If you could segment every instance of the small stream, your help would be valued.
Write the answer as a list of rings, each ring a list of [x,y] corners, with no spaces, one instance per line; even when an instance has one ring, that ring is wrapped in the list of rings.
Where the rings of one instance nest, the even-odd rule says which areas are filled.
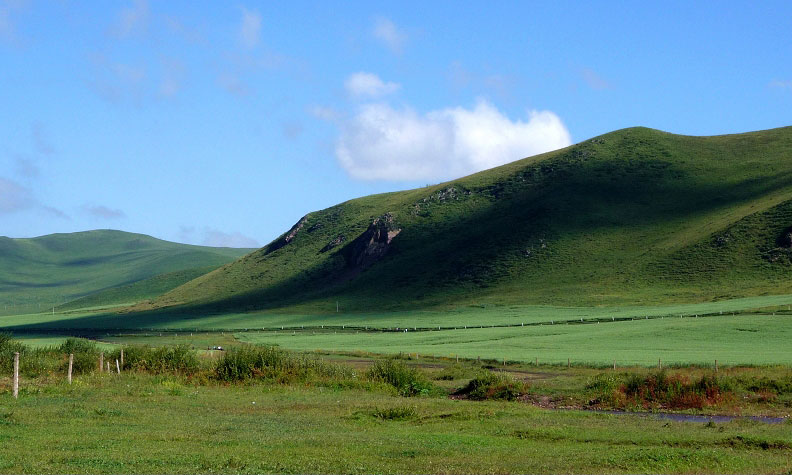
[[[715,415],[700,415],[673,413],[655,412],[636,412],[600,410],[594,410],[590,412],[623,416],[630,416],[649,417],[680,422],[691,422],[706,423],[710,422],[717,423],[725,423],[737,420],[748,420],[772,424],[781,424],[787,422],[790,418],[782,417],[756,416],[737,416]]]

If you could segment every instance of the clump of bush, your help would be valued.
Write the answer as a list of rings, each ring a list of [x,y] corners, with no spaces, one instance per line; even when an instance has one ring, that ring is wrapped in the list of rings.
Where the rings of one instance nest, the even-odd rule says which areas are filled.
[[[417,409],[413,406],[401,406],[403,407],[383,408],[376,408],[372,413],[373,417],[383,420],[400,420],[411,419],[417,415]]]
[[[479,374],[469,381],[467,385],[456,392],[457,395],[466,395],[473,400],[504,400],[511,401],[515,400],[526,393],[528,388],[526,383],[515,379],[508,373],[487,371]]]
[[[58,369],[60,362],[59,355],[54,353],[48,348],[31,348],[13,339],[11,335],[7,333],[0,333],[0,370],[4,373],[9,373],[13,371],[14,353],[20,353],[20,374],[29,377],[35,377],[53,372]]]
[[[98,368],[98,356],[100,351],[95,342],[81,338],[69,338],[56,348],[58,352],[64,355],[73,354],[73,374],[81,374],[91,372]],[[66,355],[61,364],[61,370],[66,372],[68,365],[68,358]]]
[[[446,367],[438,373],[434,375],[433,379],[438,380],[447,381],[451,381],[459,379],[464,379],[469,377],[475,373],[475,370],[457,364]]]
[[[434,390],[433,386],[421,372],[417,368],[409,367],[401,361],[392,359],[386,359],[382,360],[377,360],[368,371],[367,376],[372,381],[385,383],[394,387],[401,396],[425,396],[430,394]]]
[[[670,375],[663,371],[644,375],[630,374],[619,388],[620,397],[615,398],[620,406],[635,406],[648,407],[657,406],[678,409],[697,409],[720,402],[731,389],[727,381],[712,374],[704,374],[699,379],[691,380],[687,375],[679,374]]]
[[[155,373],[175,372],[188,375],[197,372],[200,367],[196,352],[188,345],[180,345],[157,347],[152,347],[137,345],[123,346],[124,355],[123,370],[144,371]],[[120,360],[120,349],[116,349],[105,356],[109,361]]]
[[[21,354],[25,353],[27,349],[23,344],[17,341],[13,340],[11,335],[7,333],[0,333],[0,370],[4,372],[12,372],[14,353],[18,352]]]
[[[215,375],[219,380],[229,382],[242,381],[253,378],[260,378],[273,380],[280,383],[286,383],[296,381],[304,381],[312,377],[325,382],[329,380],[340,381],[353,379],[357,376],[351,368],[344,366],[325,362],[313,356],[305,355],[297,355],[276,347],[243,346],[230,348],[217,362],[215,366]]]

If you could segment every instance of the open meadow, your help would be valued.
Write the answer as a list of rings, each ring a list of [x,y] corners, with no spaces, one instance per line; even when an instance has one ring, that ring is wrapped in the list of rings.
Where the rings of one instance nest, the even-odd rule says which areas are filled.
[[[224,352],[194,352],[186,346],[143,347],[126,345],[100,346],[85,340],[70,339],[57,346],[28,347],[6,338],[0,345],[0,473],[163,473],[186,472],[215,473],[634,473],[788,473],[792,468],[788,454],[792,447],[792,374],[787,367],[725,368],[718,373],[703,368],[682,368],[661,372],[644,368],[627,368],[616,371],[593,368],[514,365],[494,371],[485,363],[293,353],[276,348],[239,344]],[[18,399],[12,396],[8,351],[21,351],[21,379]],[[97,371],[96,357],[118,360],[121,348],[125,351],[120,373]],[[75,354],[75,375],[71,385],[65,381],[66,352]],[[737,418],[714,416],[710,414],[729,414]]]

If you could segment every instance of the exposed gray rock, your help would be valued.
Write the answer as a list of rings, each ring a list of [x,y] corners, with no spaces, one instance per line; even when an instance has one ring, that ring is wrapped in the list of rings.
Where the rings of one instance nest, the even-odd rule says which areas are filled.
[[[349,244],[346,250],[346,256],[347,266],[353,268],[365,269],[381,259],[386,254],[390,247],[393,239],[401,232],[401,228],[396,228],[394,224],[392,213],[388,213],[377,218],[369,225],[368,229]]]

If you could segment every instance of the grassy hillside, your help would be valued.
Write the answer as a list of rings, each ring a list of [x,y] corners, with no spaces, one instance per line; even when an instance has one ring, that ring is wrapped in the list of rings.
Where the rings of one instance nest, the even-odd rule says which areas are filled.
[[[100,291],[68,302],[57,307],[56,311],[69,311],[81,309],[94,310],[116,306],[131,305],[147,299],[155,298],[181,285],[216,269],[217,264],[203,267],[192,268],[161,274],[129,284]]]
[[[792,293],[792,237],[792,127],[743,134],[711,137],[680,136],[640,127],[616,131],[558,151],[532,157],[454,181],[415,190],[362,197],[303,217],[290,231],[258,251],[177,288],[139,310],[178,306],[180,311],[239,311],[274,308],[302,312],[325,312],[335,310],[336,301],[349,312],[435,307],[442,308],[476,303],[582,305],[690,302],[758,295]]]
[[[7,314],[41,310],[99,291],[140,281],[164,273],[200,268],[204,272],[229,262],[249,251],[245,249],[213,248],[168,242],[144,235],[110,230],[99,230],[67,234],[56,234],[28,239],[13,239],[0,236],[0,312]],[[134,302],[142,295],[149,297],[163,292],[200,274],[194,270],[183,274],[182,280],[171,278],[172,285],[149,286],[148,292],[138,286],[126,295],[116,293],[115,298],[125,302]],[[101,303],[109,303],[113,298],[107,298]]]

